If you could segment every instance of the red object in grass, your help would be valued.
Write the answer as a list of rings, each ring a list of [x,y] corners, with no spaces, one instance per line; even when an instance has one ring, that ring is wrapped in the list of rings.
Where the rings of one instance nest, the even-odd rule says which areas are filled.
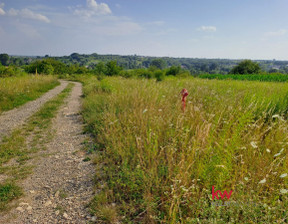
[[[184,90],[183,88],[181,92],[182,98],[182,111],[184,112],[185,111],[186,103],[186,99],[188,95],[188,91],[184,88]]]

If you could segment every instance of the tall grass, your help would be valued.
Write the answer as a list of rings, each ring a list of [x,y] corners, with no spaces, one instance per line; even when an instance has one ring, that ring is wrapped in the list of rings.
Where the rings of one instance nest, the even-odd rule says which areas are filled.
[[[3,78],[0,79],[0,113],[14,108],[23,104],[29,101],[36,99],[44,93],[53,88],[59,84],[56,77],[50,76],[30,76],[26,76]]]
[[[288,170],[287,146],[288,126],[286,118],[288,103],[287,99],[288,83],[270,83],[192,79],[177,79],[163,81],[111,78],[100,81],[85,79],[84,117],[88,125],[88,130],[94,134],[99,155],[97,161],[103,163],[96,174],[96,182],[101,183],[102,191],[96,195],[91,205],[93,211],[106,222],[113,222],[117,219],[125,223],[232,223],[287,222],[287,199],[288,177],[284,177]],[[230,199],[241,206],[212,206],[212,185],[218,190],[234,190]],[[184,114],[181,110],[180,90],[185,87],[189,92],[188,103]],[[115,219],[115,211],[118,215]]]

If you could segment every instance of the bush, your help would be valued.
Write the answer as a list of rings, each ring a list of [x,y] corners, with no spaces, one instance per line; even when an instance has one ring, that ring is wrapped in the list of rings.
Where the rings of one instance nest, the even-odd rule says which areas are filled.
[[[254,62],[253,62],[250,60],[244,60],[234,67],[230,72],[230,74],[257,74],[261,73],[261,69],[258,63]]]
[[[181,67],[179,66],[171,66],[166,72],[166,76],[171,75],[175,76],[180,73],[181,69]]]
[[[163,81],[165,77],[164,73],[162,72],[164,71],[158,70],[156,71],[155,71],[154,75],[157,81]]]

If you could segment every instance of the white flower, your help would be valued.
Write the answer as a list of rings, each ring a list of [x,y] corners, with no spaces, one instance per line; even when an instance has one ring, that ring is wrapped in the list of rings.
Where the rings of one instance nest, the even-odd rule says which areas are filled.
[[[265,178],[259,182],[259,184],[263,184],[266,183],[266,178]]]
[[[269,154],[271,151],[271,150],[267,148],[266,150]]]
[[[253,141],[250,143],[251,145],[254,149],[257,148],[258,148],[257,143]]]
[[[280,192],[282,194],[284,194],[288,193],[288,190],[286,189],[281,189]]]
[[[142,113],[144,114],[145,113],[149,110],[148,109],[144,109]]]
[[[277,157],[281,155],[281,153],[278,153],[273,156],[276,157]]]
[[[215,165],[215,167],[224,168],[226,168],[225,165]]]
[[[280,175],[280,178],[285,178],[287,175],[287,173],[283,173],[285,174]]]
[[[244,180],[248,181],[250,179],[248,177],[244,177]]]

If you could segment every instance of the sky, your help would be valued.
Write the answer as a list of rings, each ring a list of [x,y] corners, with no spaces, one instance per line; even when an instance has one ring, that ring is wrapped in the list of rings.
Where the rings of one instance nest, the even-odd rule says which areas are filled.
[[[288,0],[139,0],[0,0],[0,53],[6,53],[10,55],[49,56],[64,56],[76,52],[82,54],[89,54],[93,53],[106,54],[179,57],[200,58],[256,59],[265,59],[288,60]]]

